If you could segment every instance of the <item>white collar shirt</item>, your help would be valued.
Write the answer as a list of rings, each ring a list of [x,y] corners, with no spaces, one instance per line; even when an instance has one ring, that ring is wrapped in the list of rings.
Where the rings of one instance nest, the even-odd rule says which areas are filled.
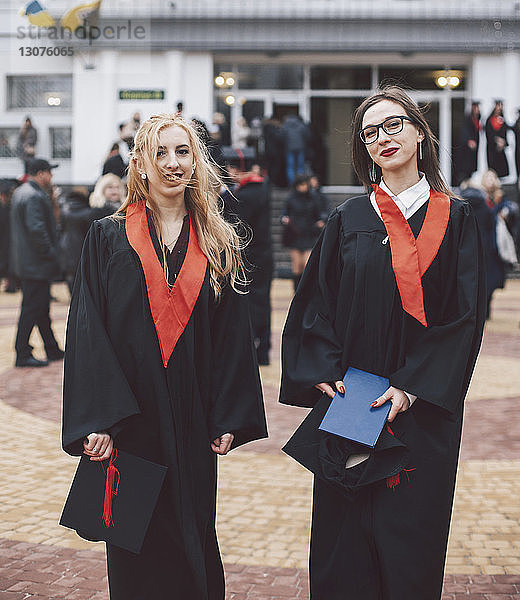
[[[394,201],[404,216],[407,220],[428,201],[430,194],[430,186],[424,174],[421,173],[421,179],[416,184],[396,195],[388,188],[382,179],[378,186],[389,195]],[[370,201],[376,212],[381,217],[380,211],[375,199],[375,194],[373,191],[370,196]]]

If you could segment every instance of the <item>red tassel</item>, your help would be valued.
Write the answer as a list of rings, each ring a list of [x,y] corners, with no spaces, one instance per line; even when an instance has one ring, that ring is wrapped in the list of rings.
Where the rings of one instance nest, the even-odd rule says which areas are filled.
[[[386,481],[387,487],[393,490],[400,484],[400,474],[398,473],[396,474],[391,476],[387,478],[386,477]]]
[[[386,481],[387,487],[393,491],[395,491],[395,489],[400,483],[400,473],[391,476],[387,478],[386,477]],[[409,477],[408,473],[413,471],[417,469],[414,468],[410,468],[412,469],[404,469],[400,472],[405,474],[408,481],[410,481],[410,477]]]
[[[106,480],[104,500],[104,509],[102,518],[107,528],[115,525],[114,524],[112,514],[112,507],[113,497],[117,496],[118,492],[120,477],[120,473],[114,464],[117,457],[117,450],[113,448],[108,467],[106,471]]]

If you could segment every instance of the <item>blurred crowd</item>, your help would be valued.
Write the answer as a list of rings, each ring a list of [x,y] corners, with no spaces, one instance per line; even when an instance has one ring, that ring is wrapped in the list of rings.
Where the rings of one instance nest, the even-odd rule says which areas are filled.
[[[270,333],[270,287],[274,268],[271,230],[272,222],[270,190],[273,186],[289,188],[281,214],[273,216],[282,224],[282,244],[290,253],[292,274],[295,290],[312,248],[327,220],[330,211],[329,200],[320,187],[324,166],[321,136],[297,115],[289,114],[282,123],[273,118],[254,119],[250,124],[242,117],[231,127],[222,113],[215,113],[210,125],[196,118],[191,119],[215,164],[224,171],[228,186],[222,193],[224,208],[231,220],[236,219],[245,224],[244,236],[250,239],[246,257],[250,265],[251,301],[259,363],[269,363]],[[56,166],[36,157],[38,134],[30,118],[26,118],[19,134],[18,155],[23,162],[25,174],[22,178],[0,180],[0,275],[5,293],[13,292],[22,286],[28,272],[20,266],[20,252],[27,256],[21,223],[24,199],[32,194],[39,197],[43,208],[35,215],[31,224],[37,235],[42,235],[40,246],[42,254],[51,252],[56,264],[53,269],[38,267],[29,269],[30,279],[40,272],[47,281],[65,280],[71,292],[84,238],[92,222],[117,211],[126,196],[125,178],[135,135],[141,124],[141,115],[137,112],[119,126],[119,136],[111,145],[102,163],[98,180],[90,187],[74,186],[65,191],[52,184],[52,169]],[[514,130],[516,171],[520,173],[520,116],[512,126],[504,121],[502,102],[497,100],[494,109],[484,124],[481,119],[479,103],[474,102],[464,122],[457,152],[454,156],[454,171],[461,196],[471,203],[479,219],[487,258],[488,316],[494,291],[504,286],[507,271],[517,264],[520,247],[520,213],[517,195],[509,198],[500,181],[511,172],[505,153],[508,130]],[[478,151],[481,138],[486,139],[488,171],[481,177],[476,176]],[[176,114],[183,117],[183,103],[178,102]],[[29,356],[28,341],[19,353]],[[48,172],[49,176],[37,177],[38,169]],[[57,354],[54,345],[47,355]],[[47,329],[48,309],[43,329]],[[38,265],[39,258],[28,257]]]

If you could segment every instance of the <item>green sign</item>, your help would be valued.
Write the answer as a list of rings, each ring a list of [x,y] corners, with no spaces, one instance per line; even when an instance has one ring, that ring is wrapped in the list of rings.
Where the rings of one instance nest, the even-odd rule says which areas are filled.
[[[119,100],[164,100],[165,96],[164,90],[119,90]]]

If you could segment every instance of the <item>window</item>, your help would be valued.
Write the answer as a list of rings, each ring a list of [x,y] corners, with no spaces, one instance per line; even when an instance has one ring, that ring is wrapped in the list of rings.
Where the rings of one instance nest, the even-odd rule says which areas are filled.
[[[363,89],[367,90],[371,88],[371,67],[320,66],[315,66],[310,69],[311,88],[319,90],[348,89]]]
[[[14,157],[18,156],[18,138],[19,128],[0,127],[0,158],[5,158]]]
[[[445,71],[437,66],[425,67],[401,67],[381,66],[379,70],[379,78],[381,82],[392,83],[418,90],[439,90],[440,88],[437,82],[438,76]],[[458,90],[466,90],[466,69],[461,67],[455,67],[446,71],[449,72],[453,70],[458,74],[459,82],[455,87]]]
[[[71,159],[71,127],[52,127],[49,129],[51,144],[51,155],[53,159]]]
[[[37,108],[47,108],[56,110],[63,109],[70,109],[72,106],[72,75],[37,75],[33,76],[7,76],[8,100],[8,109]]]
[[[244,64],[235,65],[237,72],[234,72],[229,64],[215,64],[215,87],[223,89],[227,89],[233,86],[236,82],[239,88],[244,90],[267,89],[287,90],[288,89],[303,89],[303,65]]]

